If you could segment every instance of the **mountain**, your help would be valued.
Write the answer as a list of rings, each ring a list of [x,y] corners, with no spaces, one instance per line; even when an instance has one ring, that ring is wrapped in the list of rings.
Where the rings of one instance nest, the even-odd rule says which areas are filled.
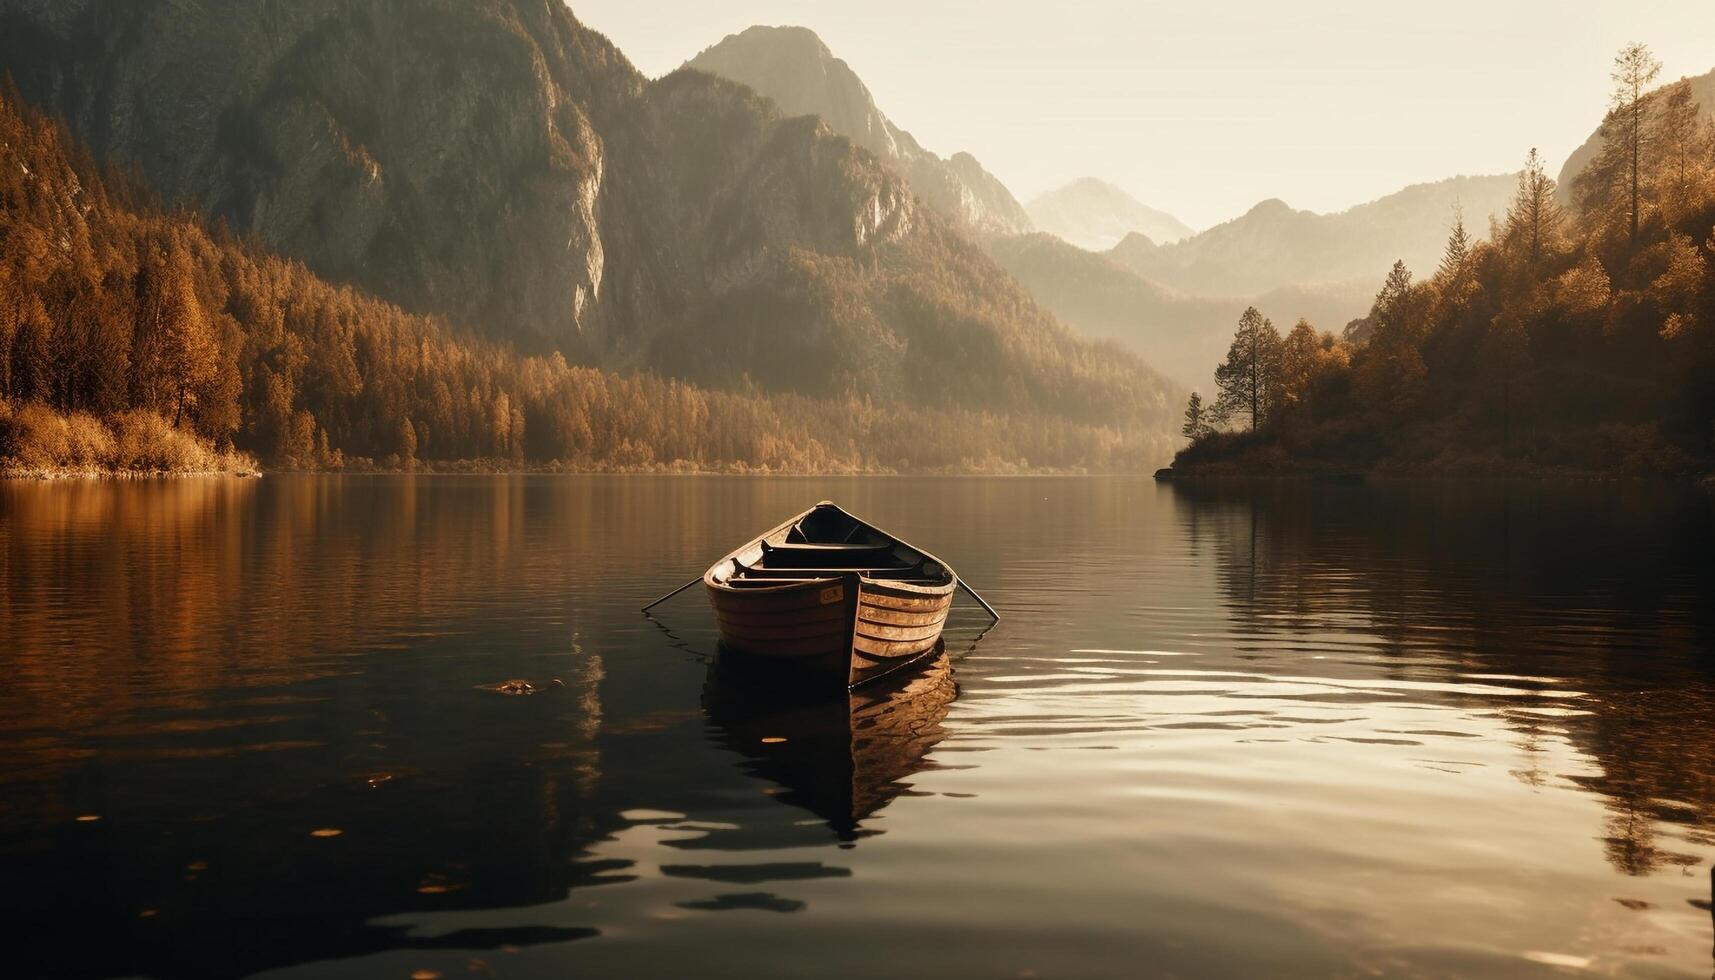
[[[922,147],[910,134],[898,128],[880,111],[866,85],[846,63],[834,55],[814,32],[801,26],[756,26],[729,36],[687,61],[686,67],[738,82],[773,100],[787,116],[818,115],[837,134],[847,137],[905,176],[915,192],[933,208],[967,228],[981,232],[1019,233],[1031,230],[1030,218],[1009,191],[972,156],[964,152],[945,160]]]
[[[1349,320],[1367,311],[1380,282],[1366,279],[1337,283],[1286,286],[1250,297],[1232,298],[1183,294],[1149,280],[1110,255],[1084,250],[1048,233],[989,239],[988,250],[1040,303],[1087,336],[1110,339],[1146,356],[1151,364],[1182,385],[1209,393],[1213,369],[1225,355],[1238,319],[1246,306],[1254,305],[1285,331],[1301,317],[1320,329],[1338,335]]]
[[[1516,175],[1461,177],[1411,187],[1339,213],[1325,214],[1296,210],[1277,199],[1264,200],[1242,216],[1175,243],[1150,248],[1123,242],[1110,254],[1144,276],[1184,292],[1236,296],[1253,295],[1288,286],[1367,279],[1379,284],[1396,258],[1420,275],[1431,271],[1439,261],[1456,204],[1463,209],[1465,223],[1476,235],[1483,235],[1490,215],[1503,215],[1516,186]]]
[[[441,317],[411,314],[351,287],[329,284],[304,266],[205,223],[187,208],[166,209],[130,176],[103,170],[55,121],[20,103],[14,91],[0,85],[0,476],[157,472],[253,471],[258,457],[288,469],[414,467],[420,461],[443,467],[834,472],[1154,468],[1169,446],[1166,434],[1138,426],[1117,427],[1024,410],[1001,414],[920,404],[699,388],[681,381],[572,366],[559,353],[529,357],[504,344],[453,331]]]
[[[1156,243],[1172,242],[1195,234],[1193,229],[1172,215],[1143,204],[1121,189],[1095,178],[1085,177],[1033,199],[1025,208],[1038,229],[1054,234],[1071,243],[1092,250],[1108,250],[1131,233],[1141,234]]]
[[[875,398],[931,408],[1057,416],[1153,439],[1171,431],[1178,393],[1134,357],[1082,341],[1029,299],[1010,278],[875,157],[813,118],[790,118],[746,88],[691,70],[650,81],[558,0],[425,0],[354,4],[340,0],[245,0],[206,6],[170,1],[0,0],[0,57],[26,99],[60,117],[99,157],[135,167],[157,193],[307,265],[314,273],[474,332],[616,370],[644,369],[708,384],[828,398]]]
[[[1596,157],[1601,147],[1601,127],[1599,123],[1587,139],[1568,156],[1559,174],[1557,188],[1557,193],[1563,203],[1571,201],[1573,182]],[[1705,74],[1684,79],[1690,82],[1694,99],[1700,107],[1700,115],[1705,119],[1715,118],[1715,69]]]

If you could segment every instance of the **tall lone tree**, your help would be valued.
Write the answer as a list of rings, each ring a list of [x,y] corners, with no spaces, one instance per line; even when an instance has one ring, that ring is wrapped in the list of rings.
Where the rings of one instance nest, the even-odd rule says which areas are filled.
[[[1624,164],[1629,200],[1630,238],[1635,242],[1638,234],[1640,218],[1643,154],[1650,135],[1646,126],[1648,111],[1646,96],[1648,87],[1658,76],[1662,66],[1644,43],[1632,42],[1623,46],[1615,58],[1611,77],[1615,85],[1611,98],[1610,120],[1615,123],[1613,135],[1618,138]]]
[[[1213,412],[1218,420],[1225,421],[1236,415],[1245,415],[1250,431],[1259,430],[1271,406],[1277,379],[1281,339],[1274,325],[1252,305],[1241,315],[1236,332],[1225,361],[1216,368],[1215,377],[1219,395]]]

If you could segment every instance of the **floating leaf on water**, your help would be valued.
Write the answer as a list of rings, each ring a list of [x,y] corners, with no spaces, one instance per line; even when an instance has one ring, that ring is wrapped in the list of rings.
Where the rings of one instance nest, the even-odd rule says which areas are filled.
[[[551,689],[565,687],[564,682],[556,677],[540,684],[524,679],[511,679],[495,684],[478,685],[477,689],[513,696],[540,693]]]
[[[312,831],[310,836],[320,838],[329,838],[343,835],[343,830],[338,828],[319,828]]]

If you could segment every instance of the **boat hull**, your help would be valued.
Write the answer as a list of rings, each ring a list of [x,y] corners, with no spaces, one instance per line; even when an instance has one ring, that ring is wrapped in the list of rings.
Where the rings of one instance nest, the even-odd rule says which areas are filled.
[[[805,680],[853,686],[887,675],[932,653],[940,639],[952,601],[954,586],[918,586],[900,583],[879,582],[857,573],[773,588],[740,591],[708,587],[724,650],[740,657],[757,660]]]

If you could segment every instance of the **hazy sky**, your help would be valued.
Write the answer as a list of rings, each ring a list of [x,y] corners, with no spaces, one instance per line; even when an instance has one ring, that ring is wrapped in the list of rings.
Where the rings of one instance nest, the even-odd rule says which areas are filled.
[[[1458,174],[1510,172],[1535,144],[1556,168],[1601,118],[1613,50],[1629,39],[1646,41],[1664,63],[1664,80],[1715,69],[1715,0],[1559,0],[1438,0],[1434,3],[1075,0],[1041,3],[896,0],[573,0],[571,9],[588,25],[607,34],[646,73],[659,76],[723,37],[755,23],[809,26],[866,81],[884,112],[936,153],[970,150],[1023,200],[1081,175],[1101,176],[1200,228],[1233,217],[1268,196],[1317,211],[1340,210],[1411,184]]]

